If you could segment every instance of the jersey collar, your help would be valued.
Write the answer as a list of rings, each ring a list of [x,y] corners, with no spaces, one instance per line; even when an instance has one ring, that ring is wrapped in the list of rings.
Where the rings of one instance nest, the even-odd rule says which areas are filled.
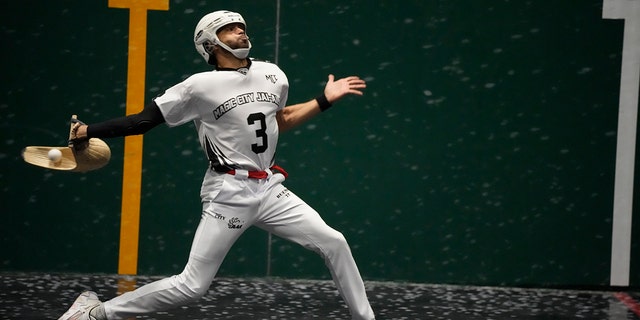
[[[247,59],[247,66],[239,68],[222,68],[216,67],[216,70],[219,71],[236,71],[246,75],[248,71],[252,64],[252,59],[248,58]]]

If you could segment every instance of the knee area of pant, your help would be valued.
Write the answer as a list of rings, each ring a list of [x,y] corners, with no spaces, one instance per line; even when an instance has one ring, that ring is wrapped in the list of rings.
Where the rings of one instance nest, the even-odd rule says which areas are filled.
[[[337,231],[335,231],[335,232],[325,239],[326,248],[329,250],[334,251],[338,251],[346,249],[348,249],[348,244],[346,239],[342,233]]]
[[[205,295],[209,288],[211,282],[203,282],[183,274],[182,274],[175,277],[175,285],[177,289],[185,295],[187,299],[192,300],[196,300],[201,298]]]

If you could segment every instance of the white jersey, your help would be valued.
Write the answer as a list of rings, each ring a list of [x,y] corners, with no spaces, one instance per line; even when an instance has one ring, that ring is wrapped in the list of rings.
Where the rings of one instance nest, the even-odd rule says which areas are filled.
[[[288,81],[284,73],[274,64],[253,61],[243,72],[236,70],[220,70],[196,74],[169,89],[155,100],[168,125],[175,126],[194,121],[203,147],[213,167],[207,170],[201,187],[202,215],[192,243],[187,264],[180,275],[159,280],[105,302],[102,307],[109,318],[125,319],[146,313],[169,309],[200,298],[206,293],[227,253],[238,238],[246,229],[254,225],[279,237],[296,243],[319,254],[325,261],[337,287],[349,308],[352,319],[370,320],[375,318],[367,297],[364,284],[343,234],[328,226],[317,212],[282,184],[285,175],[271,172],[267,169],[272,166],[278,137],[277,112],[285,107],[288,93]],[[264,170],[269,174],[263,178],[249,178],[242,170]],[[76,302],[62,318],[79,310]],[[236,169],[233,175],[227,173],[232,169]]]
[[[285,107],[288,94],[288,80],[282,70],[272,63],[257,61],[251,61],[248,67],[237,70],[217,70],[195,74],[169,89],[155,100],[169,126],[177,126],[191,121],[195,123],[201,144],[214,170],[220,172],[226,172],[232,169],[257,170],[265,170],[273,165],[278,136],[278,127],[275,113]]]

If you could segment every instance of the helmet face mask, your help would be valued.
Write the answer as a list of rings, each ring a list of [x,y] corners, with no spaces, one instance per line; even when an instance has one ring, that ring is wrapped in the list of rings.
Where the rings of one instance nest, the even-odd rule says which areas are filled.
[[[218,38],[217,34],[220,29],[225,26],[234,23],[240,23],[246,31],[246,24],[242,16],[238,13],[227,11],[215,11],[204,16],[197,25],[194,34],[194,42],[196,49],[203,58],[210,64],[215,65],[215,57],[213,53],[213,45],[217,45],[221,47],[225,50],[233,54],[237,59],[246,59],[251,48],[251,42],[248,40],[248,47],[232,49]]]

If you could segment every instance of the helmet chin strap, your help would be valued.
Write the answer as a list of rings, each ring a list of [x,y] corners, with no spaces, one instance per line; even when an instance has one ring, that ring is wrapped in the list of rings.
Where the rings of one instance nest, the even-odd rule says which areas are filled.
[[[223,43],[220,41],[216,41],[217,46],[218,45],[227,51],[233,54],[236,58],[240,59],[244,59],[248,57],[251,48],[251,44],[249,41],[249,46],[248,48],[244,48],[232,49],[227,45]]]

